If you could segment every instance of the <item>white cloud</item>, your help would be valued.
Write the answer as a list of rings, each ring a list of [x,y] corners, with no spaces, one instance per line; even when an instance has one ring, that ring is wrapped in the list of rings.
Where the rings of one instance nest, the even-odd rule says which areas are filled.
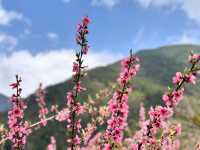
[[[58,38],[58,35],[56,33],[50,32],[47,34],[47,36],[50,40],[54,40]]]
[[[0,44],[1,49],[5,49],[10,51],[11,50],[17,46],[18,42],[18,40],[14,37],[13,36],[2,33],[0,33],[0,42],[1,46]]]
[[[23,20],[24,18],[23,14],[15,11],[9,11],[3,8],[2,3],[0,0],[0,25],[4,25],[2,26],[9,25],[12,21],[19,20]]]
[[[101,5],[105,6],[109,8],[111,8],[116,5],[119,4],[120,0],[92,0],[92,5],[95,6],[101,6]]]
[[[200,11],[199,7],[200,5],[200,0],[133,0],[136,1],[142,6],[145,8],[154,7],[162,7],[166,6],[180,9],[186,13],[187,17],[193,20],[199,24],[200,24]]]
[[[168,6],[180,4],[183,0],[135,0],[138,1],[141,5],[142,6],[146,8],[151,7],[159,7]]]
[[[199,44],[199,39],[195,37],[190,35],[185,34],[181,36],[180,39],[176,42],[179,44]]]
[[[182,6],[182,8],[185,12],[189,18],[195,21],[199,24],[200,24],[200,8],[199,10],[200,4],[200,0],[184,0],[184,2]]]
[[[200,4],[200,0],[133,0],[131,1],[138,2],[142,7],[146,8],[155,7],[155,8],[166,7],[172,8],[173,10],[178,9],[182,10],[187,16],[189,18],[193,20],[199,24],[200,24],[200,8],[199,10]],[[125,1],[117,0],[92,0],[92,5],[97,6],[105,6],[109,8],[111,8],[115,6],[121,2],[121,3]]]
[[[200,41],[200,31],[199,31],[195,29],[189,29],[184,31],[180,34],[176,35],[169,35],[167,39],[165,41],[165,45],[168,44],[166,45],[177,44],[192,44],[199,45]]]
[[[200,35],[199,31],[193,30],[187,30],[189,31],[185,31],[182,33],[183,34],[179,36],[174,39],[175,43],[180,44],[199,44],[200,42]]]
[[[13,91],[9,89],[8,84],[14,81],[15,74],[22,76],[23,82],[23,95],[26,96],[31,93],[34,92],[37,87],[39,82],[43,82],[45,86],[54,84],[63,81],[68,78],[73,74],[71,73],[72,67],[72,63],[74,59],[74,50],[61,49],[59,50],[51,50],[47,52],[41,52],[35,55],[31,54],[30,52],[25,50],[21,51],[16,51],[8,55],[4,54],[0,54],[1,63],[0,64],[0,93],[8,95]],[[114,55],[110,53],[106,52],[98,52],[94,53],[90,53],[85,60],[85,65],[88,65],[90,69],[98,66],[106,65],[115,61],[121,58],[121,55]]]

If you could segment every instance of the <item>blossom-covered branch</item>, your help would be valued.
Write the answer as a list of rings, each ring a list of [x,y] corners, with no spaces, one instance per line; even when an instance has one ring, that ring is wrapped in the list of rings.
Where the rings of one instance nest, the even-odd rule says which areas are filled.
[[[37,96],[36,100],[40,109],[39,110],[39,116],[38,116],[41,121],[43,126],[46,126],[47,124],[46,116],[47,116],[49,112],[47,106],[46,108],[45,96],[45,92],[43,88],[42,89],[42,84],[40,83],[39,87],[36,92],[36,96]]]
[[[110,115],[110,112],[107,106],[105,105],[102,106],[101,103],[106,98],[111,96],[113,92],[116,88],[116,84],[112,84],[111,86],[106,88],[102,90],[100,90],[100,92],[96,94],[95,98],[93,99],[90,97],[89,97],[87,102],[84,102],[84,107],[87,113],[88,111],[89,115],[89,118],[91,118],[89,122],[83,130],[82,128],[82,139],[84,142],[84,146],[83,144],[82,149],[86,149],[84,150],[91,149],[93,146],[91,144],[93,140],[97,133],[99,136],[98,129],[104,125],[105,125],[106,121]]]
[[[81,144],[81,142],[79,134],[81,126],[81,121],[79,117],[77,116],[83,113],[83,105],[78,101],[78,97],[79,93],[85,90],[86,90],[81,84],[81,78],[85,76],[84,72],[85,66],[83,66],[83,55],[86,55],[88,52],[89,46],[88,46],[86,37],[88,34],[88,25],[90,22],[89,18],[88,17],[84,17],[82,21],[78,26],[76,37],[76,41],[79,46],[80,44],[81,49],[79,53],[78,51],[76,54],[76,60],[73,64],[73,70],[74,74],[73,76],[74,86],[74,90],[70,92],[67,93],[67,105],[70,111],[69,118],[67,118],[68,126],[71,130],[71,135],[70,139],[68,141],[71,146],[71,150],[72,150],[77,146]]]
[[[144,122],[143,126],[139,132],[136,132],[136,141],[138,141],[137,145],[136,143],[131,146],[134,147],[134,150],[140,150],[149,147],[156,149],[160,149],[158,148],[165,149],[163,148],[167,146],[166,145],[168,138],[167,134],[163,134],[163,135],[160,140],[156,140],[157,134],[160,129],[164,129],[163,133],[169,129],[169,125],[167,121],[173,114],[175,108],[179,102],[183,99],[184,89],[183,87],[184,83],[194,84],[196,83],[196,79],[198,72],[200,69],[198,65],[200,59],[200,55],[198,54],[191,54],[189,57],[189,62],[191,63],[191,67],[190,69],[186,69],[183,73],[179,72],[177,72],[175,76],[172,79],[172,81],[175,86],[173,89],[170,89],[166,92],[165,93],[162,98],[165,105],[166,106],[156,106],[155,108],[151,107],[150,111],[148,112],[149,116],[149,119]],[[181,130],[180,125],[177,125],[175,129],[175,133],[173,135],[175,134],[179,134]]]
[[[130,57],[124,59],[121,63],[122,66],[121,71],[119,78],[118,77],[119,88],[114,94],[112,98],[108,103],[109,110],[111,111],[111,117],[107,122],[107,128],[104,137],[104,142],[103,149],[107,150],[112,149],[116,147],[122,142],[123,136],[123,132],[126,126],[127,126],[128,108],[128,97],[131,91],[131,87],[129,83],[129,82],[132,78],[136,76],[137,72],[139,71],[140,65],[134,63],[139,61],[138,57],[132,54],[132,51],[130,51]]]
[[[8,139],[10,139],[12,141],[13,145],[14,148],[20,150],[26,143],[27,136],[31,133],[31,130],[29,128],[29,123],[26,121],[24,121],[24,111],[27,107],[25,103],[21,98],[21,94],[22,90],[20,86],[22,81],[20,77],[17,74],[16,76],[16,82],[11,84],[10,85],[11,88],[15,90],[15,92],[12,96],[10,100],[12,104],[12,108],[11,109],[8,113],[8,125],[9,129],[8,134]]]

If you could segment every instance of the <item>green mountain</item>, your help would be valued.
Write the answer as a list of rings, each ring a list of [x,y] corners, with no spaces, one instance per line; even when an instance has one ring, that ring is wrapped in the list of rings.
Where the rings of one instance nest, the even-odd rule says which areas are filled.
[[[167,86],[171,86],[171,79],[177,70],[178,71],[184,70],[185,66],[187,66],[187,61],[189,53],[192,49],[195,52],[200,52],[200,46],[194,45],[174,45],[172,46],[167,46],[155,49],[147,50],[142,50],[137,53],[141,60],[141,69],[139,73],[133,82],[134,90],[130,97],[129,101],[130,109],[129,119],[129,124],[130,130],[134,133],[137,127],[137,123],[139,106],[140,102],[144,103],[147,110],[151,105],[162,104],[162,99],[161,101],[162,94],[167,88]],[[175,117],[171,120],[174,122],[178,121],[182,123],[183,127],[183,132],[180,137],[182,144],[182,149],[188,150],[189,149],[193,149],[198,137],[200,141],[200,99],[199,101],[200,93],[200,85],[199,83],[193,87],[191,86],[187,86],[186,95],[184,99],[181,103],[176,110]],[[115,82],[117,77],[120,70],[120,62],[115,63],[104,67],[99,67],[88,71],[88,74],[86,78],[82,83],[88,88],[87,92],[80,96],[81,101],[87,100],[87,96],[88,94],[94,97],[97,92],[101,89],[103,89],[109,86],[111,82]],[[29,137],[29,141],[26,149],[31,150],[38,150],[45,149],[45,147],[49,142],[49,136],[56,135],[58,148],[60,150],[65,149],[65,135],[66,133],[65,128],[65,124],[63,123],[50,122],[48,126],[41,130],[39,130],[34,133]],[[71,82],[73,81],[69,80],[62,83],[57,84],[46,88],[47,94],[46,93],[47,104],[49,105],[57,103],[61,106],[64,106],[66,101],[66,92],[73,88]],[[27,112],[26,117],[37,121],[37,112],[38,108],[36,103],[34,100],[36,96],[32,95],[27,98],[29,100],[28,103],[29,110]],[[5,149],[9,149],[9,145],[8,142],[5,146]],[[106,97],[105,102],[109,99],[109,97]],[[83,121],[87,121],[87,117]]]
[[[8,101],[8,97],[4,96],[5,95],[0,94],[0,112],[3,112],[9,109],[10,105]]]

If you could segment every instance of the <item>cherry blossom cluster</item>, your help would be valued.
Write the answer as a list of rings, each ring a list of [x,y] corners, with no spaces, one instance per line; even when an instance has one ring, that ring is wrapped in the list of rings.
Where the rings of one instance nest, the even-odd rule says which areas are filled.
[[[162,148],[160,149],[168,150],[166,149],[173,150],[179,150],[180,148],[180,141],[176,139],[172,139],[176,136],[181,134],[181,124],[171,124],[167,126],[163,131],[160,141],[160,146],[157,146]]]
[[[98,128],[103,126],[104,124],[105,126],[106,121],[110,115],[110,113],[109,109],[105,105],[101,105],[102,100],[105,100],[105,98],[111,96],[113,92],[114,88],[116,88],[117,87],[113,84],[107,88],[103,90],[100,90],[100,92],[96,94],[95,98],[89,97],[87,102],[84,102],[84,107],[86,112],[88,112],[88,117],[91,118],[89,122],[83,130],[82,128],[82,139],[84,142],[84,144],[82,148],[86,149],[92,146],[90,144],[92,139],[93,142],[95,140],[93,139],[97,136],[96,135],[94,136],[94,133],[97,132]]]
[[[11,88],[17,91],[16,92],[16,93],[11,96],[10,102],[12,103],[12,107],[10,111],[8,113],[8,127],[9,125],[8,138],[12,141],[14,149],[19,149],[23,147],[26,143],[27,137],[31,132],[31,131],[29,128],[29,123],[26,121],[24,121],[24,110],[26,109],[26,105],[24,101],[21,98],[21,94],[22,90],[20,87],[21,82],[22,82],[21,78],[17,75],[16,76],[16,82],[11,84],[10,85]]]
[[[131,146],[135,147],[132,149],[138,150],[147,149],[145,148],[150,147],[155,149],[157,148],[166,149],[166,147],[171,147],[172,150],[175,145],[176,149],[178,146],[173,144],[171,144],[175,142],[172,142],[171,136],[167,136],[166,132],[170,130],[171,131],[171,126],[169,125],[168,120],[173,114],[176,106],[183,98],[184,91],[183,84],[186,83],[191,84],[195,84],[199,69],[198,64],[198,63],[200,59],[200,55],[196,54],[191,54],[189,57],[189,61],[191,64],[191,68],[184,71],[184,73],[178,72],[175,75],[172,79],[172,81],[175,87],[174,89],[169,89],[169,91],[165,92],[165,93],[162,98],[165,105],[166,106],[156,106],[154,109],[152,106],[148,113],[149,117],[149,119],[143,122],[143,125],[140,131],[136,132],[135,137],[134,137],[137,142]],[[173,133],[169,132],[174,136],[180,134],[181,130],[181,126],[178,124],[175,129]],[[160,130],[161,128],[163,131],[163,135],[161,139],[157,141],[157,135]]]
[[[76,40],[77,44],[81,46],[81,54],[82,52],[85,56],[88,52],[89,47],[88,42],[86,38],[86,37],[88,34],[89,33],[88,28],[88,24],[90,24],[90,20],[86,15],[86,18],[85,16],[80,24],[78,24],[76,36]],[[74,65],[78,68],[80,67],[76,66],[79,64]],[[74,69],[76,70],[75,72],[78,70]]]
[[[67,118],[68,125],[67,127],[71,129],[71,136],[69,140],[68,138],[68,141],[70,145],[72,150],[81,144],[80,132],[81,126],[81,120],[78,116],[84,113],[84,109],[83,105],[79,102],[78,101],[78,96],[81,92],[86,90],[81,84],[81,78],[85,76],[84,72],[85,66],[83,66],[83,55],[86,55],[88,51],[89,47],[87,42],[88,42],[86,38],[89,32],[88,31],[88,25],[90,22],[89,18],[88,17],[84,17],[81,23],[79,24],[78,25],[76,37],[76,41],[79,46],[80,44],[81,49],[80,51],[76,53],[76,60],[73,64],[73,68],[72,70],[74,74],[73,77],[74,83],[74,87],[73,91],[67,93],[67,105],[70,111],[69,118]]]
[[[90,142],[88,142],[86,147],[81,147],[81,150],[100,150],[99,142],[100,144],[101,142],[101,138],[102,134],[103,133],[99,132],[98,133],[94,135],[94,137],[90,140],[88,141]]]
[[[37,96],[36,100],[40,109],[39,110],[39,116],[38,116],[41,121],[41,124],[44,126],[48,125],[47,124],[46,116],[47,116],[49,112],[47,106],[46,108],[45,96],[45,92],[42,87],[42,84],[40,84],[39,87],[36,92],[36,96]]]
[[[105,135],[104,134],[105,142],[103,148],[107,150],[107,149],[111,149],[117,146],[117,144],[121,143],[121,142],[123,138],[123,132],[126,126],[127,126],[128,108],[128,96],[131,91],[131,87],[129,82],[132,78],[136,76],[136,75],[139,70],[140,65],[135,63],[139,61],[138,57],[134,55],[132,55],[132,51],[130,57],[124,59],[121,63],[122,67],[120,75],[118,79],[119,84],[119,88],[114,94],[112,98],[108,103],[108,107],[111,112],[111,117],[107,122],[107,129]]]

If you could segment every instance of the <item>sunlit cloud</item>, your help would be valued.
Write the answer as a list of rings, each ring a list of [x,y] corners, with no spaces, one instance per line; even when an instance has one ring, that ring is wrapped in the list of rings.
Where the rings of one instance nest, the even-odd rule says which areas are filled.
[[[56,50],[50,50],[47,52],[40,52],[35,55],[26,50],[12,52],[10,55],[0,54],[1,63],[0,64],[0,93],[7,94],[5,95],[10,95],[12,91],[9,89],[8,84],[13,81],[16,74],[22,75],[23,83],[23,95],[26,96],[35,91],[39,83],[42,82],[46,86],[55,84],[64,81],[72,75],[71,68],[72,70],[72,63],[74,59],[74,51],[69,49],[60,49]],[[93,68],[99,66],[103,66],[114,62],[115,61],[121,59],[122,55],[113,54],[108,52],[93,52],[88,55],[85,61],[85,65],[89,65],[89,68]]]

